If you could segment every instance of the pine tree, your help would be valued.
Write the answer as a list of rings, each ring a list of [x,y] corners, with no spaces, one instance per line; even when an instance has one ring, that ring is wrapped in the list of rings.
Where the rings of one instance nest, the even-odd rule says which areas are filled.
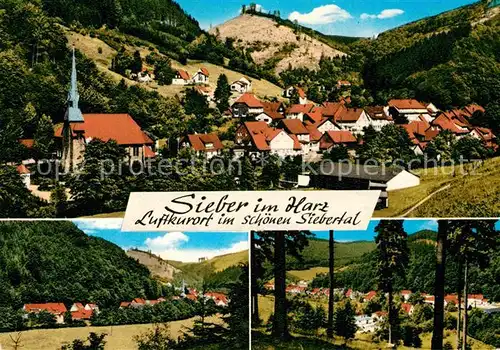
[[[226,74],[222,74],[218,77],[216,89],[214,93],[214,97],[217,103],[217,107],[221,113],[225,112],[229,107],[229,99],[231,94],[231,90]]]

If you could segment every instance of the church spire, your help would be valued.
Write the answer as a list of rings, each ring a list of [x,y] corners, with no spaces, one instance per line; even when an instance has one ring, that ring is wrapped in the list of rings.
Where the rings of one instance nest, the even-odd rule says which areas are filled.
[[[72,55],[72,61],[71,82],[70,89],[68,94],[67,105],[67,109],[66,113],[65,118],[68,122],[84,122],[83,116],[78,106],[79,98],[77,87],[77,76],[76,67],[75,50],[73,46]]]

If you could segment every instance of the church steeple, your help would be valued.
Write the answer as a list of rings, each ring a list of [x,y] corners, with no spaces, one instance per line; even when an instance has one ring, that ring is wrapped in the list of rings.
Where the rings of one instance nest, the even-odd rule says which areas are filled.
[[[72,61],[71,82],[70,89],[68,93],[67,106],[67,110],[65,116],[65,120],[69,122],[84,122],[83,116],[78,106],[79,98],[77,87],[77,74],[76,69],[75,50],[73,46],[72,57]]]

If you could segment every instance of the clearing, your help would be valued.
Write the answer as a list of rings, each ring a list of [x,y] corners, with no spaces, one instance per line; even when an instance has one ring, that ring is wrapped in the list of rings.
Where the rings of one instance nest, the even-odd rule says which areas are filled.
[[[165,97],[173,97],[182,93],[187,86],[173,85],[159,85],[155,82],[147,83],[139,83],[110,70],[112,58],[116,55],[117,51],[111,47],[99,38],[74,32],[66,28],[66,36],[68,40],[68,45],[73,45],[88,58],[94,61],[98,68],[110,76],[114,81],[118,82],[123,79],[127,85],[139,85],[145,89],[157,91],[161,95]],[[225,73],[230,83],[241,78],[244,74],[216,65],[207,62],[188,60],[187,64],[183,65],[177,61],[171,60],[173,69],[182,69],[187,71],[191,76],[198,71],[199,67],[205,67],[208,71],[210,75],[210,87],[215,90],[218,76]],[[252,82],[252,92],[262,98],[267,96],[272,97],[280,97],[283,89],[278,86],[273,84],[266,80],[251,78]],[[151,52],[147,47],[125,46],[128,51],[132,52],[139,50],[143,59]]]
[[[92,326],[84,327],[33,330],[23,331],[21,337],[21,348],[24,350],[35,350],[58,349],[64,344],[70,343],[75,339],[86,339],[90,332],[103,333],[107,333],[105,350],[129,350],[138,349],[133,338],[153,328],[153,324],[137,324],[135,325],[109,326],[97,327]],[[170,335],[174,338],[179,338],[187,328],[191,328],[197,317],[190,319],[168,322],[170,329]],[[0,333],[0,348],[4,350],[9,350],[14,349],[9,335],[16,336],[16,332],[11,333]],[[221,323],[220,318],[214,316],[207,319],[207,322]]]

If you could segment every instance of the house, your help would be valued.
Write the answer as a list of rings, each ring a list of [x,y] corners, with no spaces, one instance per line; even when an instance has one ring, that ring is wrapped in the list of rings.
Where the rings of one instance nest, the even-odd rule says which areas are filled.
[[[153,150],[154,142],[139,126],[129,114],[82,114],[78,106],[79,96],[77,88],[76,67],[75,57],[73,52],[71,83],[63,125],[55,129],[55,137],[59,140],[59,144],[62,150],[62,157],[61,162],[65,171],[72,171],[82,160],[86,145],[93,139],[98,139],[106,142],[112,140],[116,141],[118,145],[124,148],[127,154],[126,159],[130,164],[137,161],[144,162],[148,159],[157,156]]]
[[[407,132],[411,141],[413,145],[412,149],[416,155],[423,155],[425,149],[428,143],[434,139],[440,132],[440,128],[430,124],[423,116],[419,116],[419,120],[414,120],[403,126]]]
[[[327,118],[323,118],[323,111],[322,107],[314,106],[311,110],[305,113],[304,113],[302,118],[304,123],[310,125],[308,124],[312,125],[318,123],[324,119],[329,119]]]
[[[302,122],[298,119],[285,119],[279,122],[279,126],[283,128],[288,134],[297,136],[300,143],[307,146],[310,141],[310,132]]]
[[[191,80],[196,84],[209,84],[209,73],[207,69],[203,67],[201,67],[193,76]]]
[[[408,303],[402,303],[401,306],[402,311],[403,311],[407,314],[411,316],[413,314],[414,310],[414,306]]]
[[[372,123],[371,119],[367,113],[361,108],[347,108],[343,107],[335,117],[335,122],[343,129],[348,130],[356,134],[362,135],[364,133],[363,129],[368,126]]]
[[[82,305],[84,304],[77,302],[79,303],[74,303],[70,308],[70,310],[69,310],[71,314],[72,320],[90,320],[94,312],[95,311],[91,308],[86,308],[89,304],[85,306]]]
[[[290,106],[288,110],[286,112],[286,118],[289,119],[298,119],[303,122],[304,122],[304,115],[309,113],[312,112],[313,108],[315,107],[314,104],[295,104],[291,106]]]
[[[282,96],[288,98],[292,98],[296,92],[297,95],[299,100],[299,104],[307,104],[307,97],[305,91],[300,87],[290,86],[283,90]]]
[[[385,106],[373,106],[371,107],[365,107],[365,111],[371,120],[370,124],[376,131],[380,131],[384,126],[391,124],[395,123],[394,122],[391,116],[386,114],[384,107]]]
[[[256,98],[253,94],[245,93],[239,97],[231,106],[232,114],[234,118],[254,118],[263,113],[264,111],[264,106],[261,101]]]
[[[274,291],[275,290],[275,286],[274,283],[268,282],[264,285],[264,287],[265,289]]]
[[[64,324],[64,315],[67,311],[66,306],[62,303],[40,303],[38,304],[24,304],[23,311],[27,314],[32,313],[37,314],[41,312],[41,311],[45,311],[53,315],[54,315],[57,324]]]
[[[349,88],[353,85],[348,81],[344,80],[338,80],[336,86],[338,90],[339,88],[339,90],[343,88]]]
[[[373,299],[376,295],[377,294],[376,291],[369,291],[364,297],[364,301],[367,302]]]
[[[294,294],[300,294],[305,293],[306,289],[306,287],[303,287],[296,285],[291,284],[293,285],[288,285],[285,290],[287,292],[285,293]]]
[[[355,323],[357,327],[357,331],[363,333],[371,333],[376,331],[377,329],[377,319],[371,315],[356,315],[355,318]]]
[[[221,154],[222,150],[224,147],[217,134],[213,133],[208,134],[190,134],[185,137],[181,139],[180,144],[182,148],[190,148],[194,150],[197,155],[204,155],[208,160],[214,156]]]
[[[244,152],[249,152],[249,154],[255,158],[264,153],[275,154],[283,158],[287,156],[293,156],[301,154],[301,145],[298,139],[295,135],[289,135],[285,130],[271,127],[266,123],[260,121],[244,122],[236,131],[235,148],[235,156],[242,156]]]
[[[136,73],[132,73],[130,76],[131,79],[135,80],[140,83],[148,83],[154,80],[153,74],[149,72],[148,68],[144,67],[145,68],[142,68],[141,72]]]
[[[23,164],[21,164],[16,167],[16,170],[21,178],[22,181],[25,186],[29,189],[31,185],[31,174],[27,167]]]
[[[358,145],[358,141],[354,135],[350,131],[346,130],[334,130],[330,131],[326,131],[323,135],[320,140],[319,147],[321,151],[329,151],[333,147],[337,145],[344,145],[348,150],[350,154],[354,156]]]
[[[210,87],[206,86],[197,85],[196,87],[195,85],[195,90],[201,95],[205,97],[208,103],[210,103],[212,100],[213,102],[214,94],[214,93]]]
[[[191,84],[192,82],[191,78],[188,72],[184,70],[180,69],[181,70],[177,70],[175,75],[173,79],[172,80],[172,85],[184,85]]]
[[[478,139],[482,141],[486,147],[494,150],[495,151],[498,147],[497,138],[489,128],[477,127],[473,127],[471,131],[470,136]]]
[[[282,102],[274,102],[262,101],[263,109],[262,113],[255,117],[255,120],[259,121],[263,121],[269,124],[274,121],[278,121],[285,118],[284,114],[285,108]]]
[[[413,294],[411,290],[402,290],[400,294],[403,299],[403,300],[408,301],[411,295]]]
[[[379,209],[389,207],[387,191],[417,186],[420,184],[420,178],[416,175],[400,167],[392,167],[376,166],[346,163],[322,162],[319,167],[318,171],[314,174],[303,176],[309,176],[309,187],[334,190],[380,190],[381,192],[376,208]]]
[[[386,114],[390,115],[395,121],[406,119],[409,123],[413,120],[418,120],[421,114],[425,118],[430,122],[433,119],[429,112],[426,105],[414,99],[391,99],[388,103],[384,110]]]
[[[210,299],[214,301],[217,306],[222,307],[227,307],[229,303],[227,296],[221,293],[212,292],[208,292],[204,295],[206,299]]]
[[[252,84],[251,80],[250,80],[245,77],[243,77],[238,80],[231,83],[230,87],[231,91],[239,93],[244,93],[251,92],[252,90]]]

